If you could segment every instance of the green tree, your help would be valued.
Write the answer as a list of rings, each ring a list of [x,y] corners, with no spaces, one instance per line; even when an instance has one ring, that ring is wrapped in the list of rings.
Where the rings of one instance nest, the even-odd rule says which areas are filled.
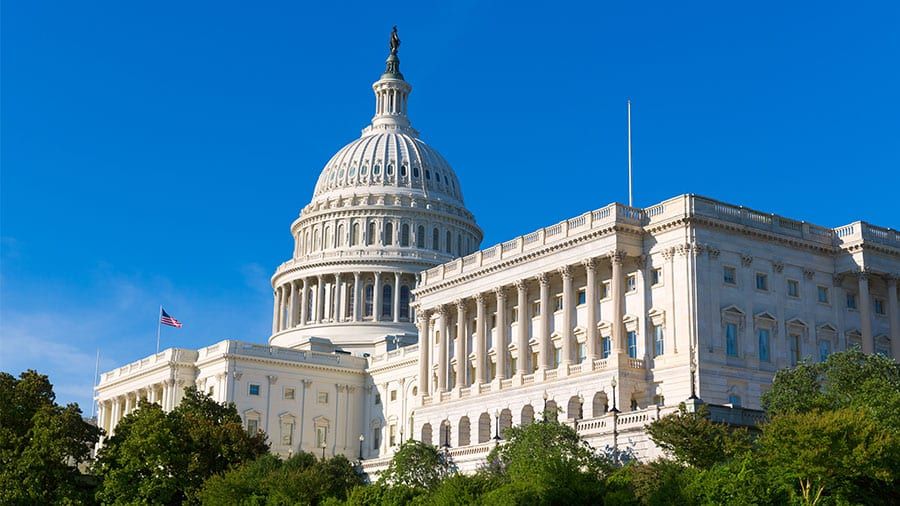
[[[682,402],[677,413],[673,413],[651,423],[647,428],[648,433],[653,441],[663,449],[671,454],[677,461],[702,469],[706,469],[746,451],[751,447],[752,439],[747,429],[729,427],[725,424],[710,421],[708,407],[702,404],[696,412],[688,412]]]
[[[860,502],[868,504],[900,504],[900,482],[897,477],[897,471],[900,467],[900,431],[895,427],[886,427],[865,410],[844,408],[830,411],[814,411],[776,416],[765,426],[760,440],[759,457],[767,466],[769,474],[796,494],[804,504],[817,504],[826,498],[843,502]]]
[[[0,503],[19,504],[79,504],[90,503],[95,481],[79,472],[78,466],[89,459],[91,450],[101,434],[100,429],[84,421],[82,413],[76,403],[64,407],[56,404],[52,386],[47,376],[29,370],[20,374],[18,379],[7,373],[0,373],[0,488],[3,492]]]
[[[452,470],[450,463],[444,454],[431,445],[411,439],[403,443],[393,457],[387,469],[380,474],[379,482],[389,486],[401,485],[416,489],[431,489],[438,485],[442,480],[451,474]]]
[[[95,472],[103,481],[96,497],[102,502],[113,504],[139,502],[166,504],[195,503],[197,493],[207,478],[223,472],[230,467],[253,459],[267,451],[264,434],[249,435],[243,430],[240,419],[233,404],[221,405],[192,387],[187,389],[180,405],[170,413],[165,413],[158,405],[142,402],[135,411],[122,419],[98,455]]]

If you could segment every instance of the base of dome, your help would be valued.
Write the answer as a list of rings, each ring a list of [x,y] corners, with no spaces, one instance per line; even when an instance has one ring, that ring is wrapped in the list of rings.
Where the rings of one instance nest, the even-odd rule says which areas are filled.
[[[269,339],[269,344],[273,346],[300,349],[308,344],[311,338],[325,339],[331,342],[335,348],[358,355],[375,353],[376,344],[389,336],[416,335],[417,329],[413,322],[380,322],[364,321],[362,322],[331,322],[308,325],[287,329],[272,335]]]

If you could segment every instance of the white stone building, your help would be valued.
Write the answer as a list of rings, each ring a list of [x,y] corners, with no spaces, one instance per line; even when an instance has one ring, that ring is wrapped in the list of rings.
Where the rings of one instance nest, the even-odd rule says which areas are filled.
[[[900,358],[900,311],[897,282],[900,271],[900,232],[859,221],[834,230],[693,195],[682,195],[644,209],[612,204],[480,251],[482,233],[463,201],[460,182],[446,160],[420,139],[406,116],[410,87],[400,72],[396,50],[392,50],[385,72],[374,85],[377,112],[361,137],[342,148],[324,167],[311,200],[290,227],[295,243],[292,258],[275,269],[272,332],[267,346],[226,340],[198,350],[171,349],[103,374],[96,393],[99,425],[108,432],[143,398],[172,410],[188,385],[194,385],[222,402],[234,402],[248,429],[266,431],[273,450],[283,455],[298,451],[362,458],[365,471],[377,474],[403,439],[412,437],[445,447],[462,469],[474,469],[509,425],[529,423],[554,410],[594,446],[628,446],[646,458],[658,454],[642,427],[695,395],[710,404],[714,418],[750,425],[760,418],[760,398],[777,370],[803,359],[816,360],[851,346]]]

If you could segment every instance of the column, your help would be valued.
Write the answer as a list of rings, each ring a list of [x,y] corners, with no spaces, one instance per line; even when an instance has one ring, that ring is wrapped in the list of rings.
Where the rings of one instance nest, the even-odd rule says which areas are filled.
[[[573,289],[573,284],[571,268],[568,266],[562,266],[559,270],[563,283],[563,321],[562,344],[562,363],[566,365],[572,363],[572,329],[573,297],[572,293]]]
[[[148,402],[152,404],[156,402],[156,386],[155,384],[148,386]]]
[[[112,398],[110,401],[111,405],[111,409],[109,427],[109,435],[113,435],[115,427],[117,424],[120,413],[119,402],[118,398]]]
[[[278,333],[278,316],[279,300],[279,296],[277,288],[273,290],[273,306],[272,329],[272,334]]]
[[[888,294],[888,306],[890,326],[891,350],[892,355],[895,361],[900,361],[900,306],[898,306],[897,279],[897,275],[887,275],[886,278]]]
[[[353,272],[354,277],[353,288],[354,294],[352,312],[352,318],[354,322],[360,321],[360,310],[359,312],[361,297],[361,293],[360,278],[361,276],[359,272]]]
[[[126,394],[125,395],[125,405],[124,414],[126,415],[130,414],[133,408],[132,398],[130,393]]]
[[[455,354],[457,359],[456,376],[456,388],[462,388],[466,386],[467,364],[467,351],[465,348],[466,336],[465,338],[466,328],[466,322],[465,300],[458,300],[456,304],[457,310],[457,324],[456,345]]]
[[[498,287],[494,290],[496,295],[497,309],[496,325],[497,329],[497,336],[494,348],[496,352],[497,361],[496,380],[505,379],[506,356],[508,352],[506,329],[506,302],[507,296],[503,287]]]
[[[302,281],[302,287],[300,314],[300,325],[306,325],[308,321],[309,317],[308,312],[309,303],[308,298],[308,279],[304,277]]]
[[[279,331],[282,331],[286,329],[286,313],[285,309],[287,304],[287,298],[286,289],[285,285],[281,285],[279,288],[280,297],[279,295],[279,311],[278,315],[279,325]]]
[[[417,315],[417,324],[419,336],[419,391],[423,397],[429,392],[429,369],[430,359],[428,351],[429,340],[429,315],[424,311]]]
[[[528,364],[530,356],[530,350],[528,344],[528,332],[530,321],[528,308],[527,291],[527,283],[524,279],[516,281],[517,295],[518,314],[517,329],[517,343],[518,357],[516,370],[516,374],[522,376],[528,373]]]
[[[298,324],[297,319],[297,312],[299,300],[298,301],[296,283],[295,281],[290,281],[288,285],[290,290],[290,311],[288,320],[288,324],[290,328],[294,327]]]
[[[167,412],[173,410],[175,403],[175,379],[167,379],[165,385],[166,385],[165,392],[166,392],[164,401],[163,410]]]
[[[438,308],[439,317],[438,322],[438,349],[437,353],[438,365],[438,392],[446,392],[447,380],[447,311],[443,305]]]
[[[317,276],[317,282],[316,309],[316,314],[315,321],[317,324],[322,322],[324,319],[324,291],[324,280],[322,275]]]
[[[859,305],[862,339],[862,349],[863,353],[870,354],[874,353],[874,340],[872,332],[870,299],[869,292],[868,273],[862,270],[857,274],[859,286],[859,294],[860,298]]]
[[[616,251],[609,254],[612,265],[612,280],[611,285],[613,304],[611,338],[613,342],[614,351],[617,353],[625,353],[624,332],[624,327],[623,323],[624,315],[624,294],[625,290],[623,273],[622,269],[625,258],[624,252],[620,251]]]
[[[596,277],[596,263],[594,258],[587,258],[582,263],[585,268],[587,277],[586,288],[587,321],[586,336],[586,353],[589,364],[589,369],[592,369],[594,360],[598,358],[596,332],[597,328],[596,305],[596,290],[597,286]]]
[[[550,347],[550,320],[552,313],[550,306],[550,281],[549,276],[545,273],[541,273],[538,277],[540,285],[540,307],[541,311],[540,316],[539,353],[539,368],[543,370],[549,369],[551,352]]]
[[[399,322],[400,310],[399,306],[400,304],[400,290],[401,272],[394,272],[394,286],[392,294],[393,294],[393,322],[397,323]]]
[[[339,322],[343,320],[342,314],[343,296],[343,291],[341,285],[341,277],[340,273],[336,273],[335,276],[334,303],[335,301],[333,320]]]
[[[476,316],[475,341],[475,364],[476,370],[475,375],[474,384],[482,384],[485,380],[485,364],[486,350],[485,331],[485,300],[483,292],[476,294]]]
[[[373,294],[373,321],[380,321],[381,313],[381,304],[382,292],[380,272],[375,272],[374,275],[375,278]]]

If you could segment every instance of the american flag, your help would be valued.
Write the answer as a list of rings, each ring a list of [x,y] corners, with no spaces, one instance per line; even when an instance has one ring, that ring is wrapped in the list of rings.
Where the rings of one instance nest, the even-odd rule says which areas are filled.
[[[179,321],[168,314],[165,310],[161,308],[160,323],[166,325],[171,326],[177,328],[181,328],[183,324]]]

